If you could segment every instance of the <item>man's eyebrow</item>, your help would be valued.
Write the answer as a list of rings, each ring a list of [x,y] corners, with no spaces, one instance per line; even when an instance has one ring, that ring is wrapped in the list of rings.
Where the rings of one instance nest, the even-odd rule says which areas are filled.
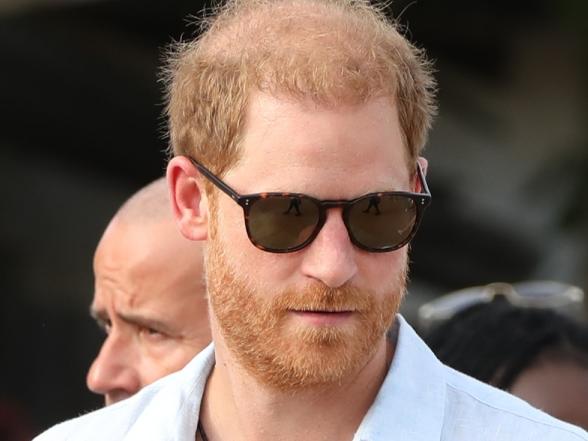
[[[110,323],[110,318],[106,310],[102,309],[98,309],[91,305],[89,309],[89,314],[94,320],[100,329],[108,334],[108,330]]]
[[[106,322],[110,319],[109,318],[105,310],[95,308],[92,304],[89,309],[89,314],[95,321],[100,322]]]
[[[118,312],[117,315],[124,321],[130,324],[146,328],[153,329],[159,332],[171,335],[175,335],[175,331],[166,323],[162,321],[139,314],[131,312]]]

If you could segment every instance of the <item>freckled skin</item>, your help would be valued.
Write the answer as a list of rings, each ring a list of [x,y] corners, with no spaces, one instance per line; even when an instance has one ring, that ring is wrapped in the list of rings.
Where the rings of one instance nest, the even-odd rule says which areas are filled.
[[[98,323],[106,332],[105,340],[87,375],[87,387],[95,393],[104,395],[107,405],[128,397],[146,385],[170,373],[180,369],[211,341],[202,272],[202,258],[200,246],[183,238],[177,231],[172,219],[141,223],[128,224],[116,217],[108,227],[98,246],[94,259],[95,289],[91,310]]]

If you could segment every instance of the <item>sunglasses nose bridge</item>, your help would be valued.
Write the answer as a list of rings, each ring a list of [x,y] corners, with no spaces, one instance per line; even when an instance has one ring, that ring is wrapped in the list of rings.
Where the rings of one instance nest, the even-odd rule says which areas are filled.
[[[335,209],[339,209],[334,215],[341,217],[347,233],[348,239],[352,241],[352,235],[349,224],[348,219],[348,213],[351,207],[352,203],[346,200],[325,200],[321,201],[319,209],[319,221],[316,228],[316,232],[315,236],[319,234],[327,220],[330,211]]]
[[[329,205],[322,203],[319,212],[319,219],[315,231],[313,242],[322,231],[328,223],[335,222],[341,222],[345,230],[347,236],[347,240],[351,242],[351,234],[348,223],[346,213],[346,206],[347,204],[336,201],[327,201]],[[333,217],[332,221],[329,220]]]

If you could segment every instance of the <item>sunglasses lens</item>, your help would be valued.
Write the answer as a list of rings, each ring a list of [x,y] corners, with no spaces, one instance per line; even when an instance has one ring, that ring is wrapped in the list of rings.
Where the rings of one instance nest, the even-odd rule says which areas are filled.
[[[389,195],[383,194],[376,196],[369,196],[361,199],[351,206],[348,213],[348,224],[355,241],[367,249],[384,250],[393,248],[405,243],[410,236],[415,226],[417,215],[416,201],[408,197],[399,195]]]
[[[291,196],[271,196],[258,199],[250,206],[248,220],[248,231],[253,242],[264,248],[275,251],[285,251],[299,246],[311,237],[319,221],[319,208],[311,199]]]

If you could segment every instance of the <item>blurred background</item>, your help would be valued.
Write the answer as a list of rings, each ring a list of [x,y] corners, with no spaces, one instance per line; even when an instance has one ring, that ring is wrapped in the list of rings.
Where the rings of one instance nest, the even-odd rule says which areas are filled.
[[[91,394],[85,387],[85,374],[103,338],[87,312],[93,292],[92,255],[104,228],[118,206],[136,189],[163,174],[165,163],[161,88],[156,79],[163,49],[172,39],[192,36],[197,27],[188,25],[187,17],[202,9],[203,1],[173,1],[3,0],[0,4],[0,190],[2,213],[0,220],[0,316],[2,368],[0,379],[0,421],[16,421],[25,439],[56,422],[102,406],[102,398]],[[434,198],[413,247],[410,291],[403,311],[412,322],[419,304],[455,289],[497,281],[556,280],[588,288],[588,3],[584,0],[485,0],[467,1],[395,0],[390,7],[410,38],[435,60],[440,88],[440,111],[426,153],[430,163],[429,182]]]

